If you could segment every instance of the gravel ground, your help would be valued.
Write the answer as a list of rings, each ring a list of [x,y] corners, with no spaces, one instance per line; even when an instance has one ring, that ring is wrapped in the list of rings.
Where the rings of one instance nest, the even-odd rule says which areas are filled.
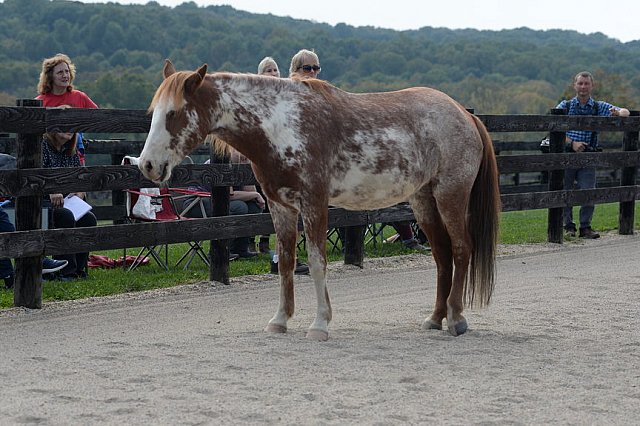
[[[608,234],[595,241],[499,247],[498,280],[492,304],[488,308],[468,310],[469,331],[456,339],[444,331],[422,331],[419,325],[433,307],[435,268],[432,257],[418,254],[382,259],[368,259],[363,270],[337,263],[330,265],[329,286],[334,312],[329,342],[309,342],[303,337],[315,313],[315,299],[310,277],[296,277],[296,312],[287,335],[270,335],[260,331],[275,311],[278,295],[277,277],[270,275],[234,279],[229,286],[207,282],[148,292],[70,302],[48,303],[40,310],[11,309],[0,312],[1,365],[0,424],[419,424],[640,424],[640,333],[637,326],[640,301],[640,237]]]

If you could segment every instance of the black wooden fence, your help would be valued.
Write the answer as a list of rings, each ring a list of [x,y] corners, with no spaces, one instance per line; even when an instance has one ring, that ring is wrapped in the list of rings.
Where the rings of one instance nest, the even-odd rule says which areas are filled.
[[[228,251],[226,240],[237,237],[274,233],[269,215],[225,216],[229,209],[216,197],[217,217],[184,221],[103,226],[92,228],[40,230],[43,194],[79,191],[120,191],[124,189],[157,186],[144,178],[135,166],[112,165],[62,169],[42,169],[40,146],[42,132],[77,131],[96,133],[147,133],[151,119],[143,110],[116,110],[48,109],[35,106],[40,101],[22,100],[17,107],[0,107],[0,132],[16,133],[17,170],[0,171],[0,196],[16,198],[16,232],[0,234],[0,257],[16,258],[16,282],[14,292],[14,305],[41,308],[41,260],[43,255],[59,254],[185,242],[206,239],[213,241],[210,279],[228,283]],[[523,210],[549,208],[548,236],[551,242],[562,243],[561,211],[564,206],[591,203],[620,202],[619,233],[633,234],[634,207],[640,193],[637,183],[637,169],[640,164],[638,149],[640,118],[635,111],[630,118],[608,117],[545,115],[478,115],[490,132],[551,132],[551,154],[518,155],[498,156],[500,174],[549,171],[549,191],[505,194],[501,196],[503,211]],[[413,219],[412,211],[404,204],[385,209],[356,212],[330,208],[329,227],[347,226],[345,262],[362,266],[363,248],[363,228],[368,224]],[[168,185],[175,187],[205,184],[214,187],[214,196],[228,194],[226,187],[254,183],[254,178],[249,165],[213,164],[177,166]],[[562,152],[564,132],[571,129],[623,132],[622,152],[568,154]],[[562,191],[562,179],[565,168],[588,167],[622,169],[620,186],[576,191]],[[114,162],[119,163],[118,156],[136,154],[140,151],[126,152],[131,144],[117,141],[89,144],[88,153],[102,144],[104,151],[114,155]],[[114,217],[123,207],[117,205],[96,210],[99,216]]]

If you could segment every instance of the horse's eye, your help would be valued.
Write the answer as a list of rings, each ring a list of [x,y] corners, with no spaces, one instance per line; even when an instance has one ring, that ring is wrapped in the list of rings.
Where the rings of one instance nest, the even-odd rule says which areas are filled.
[[[171,111],[166,114],[166,119],[169,120],[173,119],[174,118],[176,113],[174,112],[176,111]]]

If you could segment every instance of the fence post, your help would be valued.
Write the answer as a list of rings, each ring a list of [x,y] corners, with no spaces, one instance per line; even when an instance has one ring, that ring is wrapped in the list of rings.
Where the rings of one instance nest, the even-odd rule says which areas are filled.
[[[635,200],[625,201],[620,203],[619,212],[619,234],[624,235],[633,235],[634,231],[634,222]],[[626,152],[631,151],[637,151],[638,147],[639,131],[624,132],[622,151]],[[621,173],[620,186],[632,186],[636,185],[637,173],[637,166],[623,168]],[[630,111],[630,116],[640,116],[640,111]]]
[[[229,240],[210,240],[210,261],[209,279],[213,281],[221,282],[226,285],[230,284],[229,277]],[[211,197],[212,213],[214,217],[229,216],[229,187],[225,186],[214,186],[211,191]],[[220,155],[215,152],[213,142],[210,145],[210,163],[224,163],[228,164],[230,160],[229,154]]]
[[[14,288],[14,306],[18,307],[37,308],[42,308],[42,255],[33,257],[19,258],[15,259],[16,273]],[[40,229],[42,222],[42,194],[33,196],[18,196],[15,201],[15,219],[17,231]],[[16,139],[17,161],[17,169],[40,168],[42,165],[41,134],[22,134],[18,133]],[[33,99],[18,99],[16,103],[18,107],[42,107],[42,101]]]
[[[548,242],[563,244],[563,207],[548,209]],[[564,152],[564,148],[566,136],[564,132],[557,132],[551,131],[549,145],[550,153],[560,153]],[[564,170],[552,170],[549,174],[549,191],[557,191],[564,189]],[[551,109],[550,115],[566,115],[568,110],[562,109]]]
[[[345,254],[344,263],[357,266],[361,268],[363,267],[364,250],[364,236],[366,229],[366,225],[362,225],[358,226],[353,226],[345,227]]]
[[[111,193],[112,201],[111,206],[124,206],[126,203],[126,195],[124,191],[120,190],[112,190]],[[111,154],[111,165],[121,165],[123,160],[125,156],[122,154]],[[113,224],[121,224],[126,223],[126,219],[122,217],[117,219],[113,220]]]

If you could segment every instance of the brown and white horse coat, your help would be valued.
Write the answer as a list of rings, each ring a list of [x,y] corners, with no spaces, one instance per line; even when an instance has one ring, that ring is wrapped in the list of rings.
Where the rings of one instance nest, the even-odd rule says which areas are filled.
[[[438,269],[436,302],[433,313],[424,323],[425,328],[441,329],[445,317],[450,333],[457,335],[466,332],[467,323],[462,314],[463,302],[488,304],[493,290],[499,204],[498,175],[491,139],[480,121],[445,94],[429,88],[411,88],[395,92],[354,94],[345,92],[319,80],[298,81],[264,76],[224,73],[206,74],[206,64],[194,72],[177,72],[168,60],[164,70],[165,79],[157,91],[150,108],[153,112],[151,128],[138,164],[145,177],[158,183],[166,181],[177,164],[210,134],[220,138],[251,160],[254,172],[268,199],[278,241],[281,293],[279,309],[266,327],[269,332],[286,332],[288,320],[294,313],[293,282],[298,214],[302,215],[308,247],[310,272],[315,284],[318,306],[317,315],[308,332],[309,337],[321,340],[327,339],[331,310],[326,284],[326,243],[327,209],[329,205],[358,210],[382,208],[409,200],[419,225],[428,236]]]

